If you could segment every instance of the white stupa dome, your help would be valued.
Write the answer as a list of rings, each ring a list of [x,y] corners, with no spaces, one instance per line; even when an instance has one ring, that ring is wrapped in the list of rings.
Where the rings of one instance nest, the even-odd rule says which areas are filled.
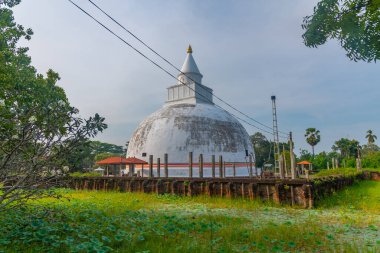
[[[147,156],[153,155],[155,159],[159,157],[163,161],[165,152],[169,158],[169,163],[188,163],[188,153],[192,151],[195,159],[199,154],[203,154],[205,162],[210,162],[212,155],[218,156],[222,155],[225,162],[245,162],[248,154],[252,154],[253,150],[249,136],[243,126],[229,113],[214,104],[212,98],[212,89],[201,84],[202,75],[199,71],[192,54],[192,50],[189,46],[187,53],[187,57],[179,75],[177,84],[168,88],[168,99],[163,107],[149,116],[142,122],[134,133],[129,144],[127,154],[128,157],[135,157],[147,160]]]

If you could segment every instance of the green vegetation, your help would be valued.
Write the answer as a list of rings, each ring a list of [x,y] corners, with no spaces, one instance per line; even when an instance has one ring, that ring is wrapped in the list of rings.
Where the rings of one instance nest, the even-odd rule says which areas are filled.
[[[313,174],[313,177],[320,177],[338,175],[343,175],[347,176],[356,175],[360,173],[356,168],[337,168],[339,169],[322,170],[315,174]]]
[[[356,210],[361,212],[380,215],[380,182],[372,181],[363,181],[345,189],[334,195],[328,198],[323,199],[318,205],[320,209],[329,209],[333,208],[347,211],[348,218],[350,216],[349,213]],[[378,231],[380,232],[380,227]]]
[[[371,168],[380,168],[380,148],[374,143],[377,137],[372,130],[368,130],[365,136],[369,143],[362,145],[361,146],[358,140],[352,139],[342,138],[336,141],[332,147],[332,152],[326,152],[324,151],[314,156],[306,150],[301,150],[301,154],[298,160],[305,160],[309,161],[313,163],[313,169],[318,171],[329,168],[333,168],[333,159],[335,164],[338,163],[338,167],[349,168],[356,168],[356,159],[360,156],[362,168],[366,169]],[[329,171],[324,173],[330,173]]]
[[[368,62],[375,61],[380,59],[380,24],[379,20],[380,10],[380,0],[321,0],[314,9],[313,15],[305,17],[302,27],[305,31],[303,35],[305,45],[309,47],[317,47],[324,44],[330,39],[337,39],[345,50],[349,59],[356,61],[360,60]]]
[[[314,147],[319,143],[321,139],[320,135],[320,131],[315,128],[310,128],[306,129],[306,132],[304,136],[306,137],[306,142],[312,147],[312,151],[313,159],[315,155],[314,152]]]
[[[361,145],[357,140],[353,139],[342,138],[334,142],[331,152],[326,152],[324,151],[314,155],[314,146],[318,144],[321,138],[318,130],[314,128],[308,128],[305,135],[306,139],[306,142],[312,146],[312,153],[303,149],[300,150],[300,155],[297,159],[297,161],[302,161],[306,160],[313,163],[313,169],[318,171],[333,167],[333,159],[338,165],[338,167],[351,168],[356,168],[356,158],[360,155],[362,167],[366,169],[369,168],[380,168],[380,148],[374,143],[377,138],[372,130],[368,130],[365,136],[369,143]],[[260,169],[265,163],[274,164],[273,148],[274,144],[273,142],[268,140],[263,134],[258,132],[251,136],[251,141],[254,147],[256,162],[256,164]],[[280,147],[281,147],[286,159],[286,169],[290,171],[290,158],[289,143],[280,143]],[[332,172],[324,172],[328,174]]]
[[[72,154],[80,151],[82,146],[91,138],[106,129],[105,119],[96,113],[94,116],[84,119],[79,116],[79,110],[70,105],[64,90],[56,84],[60,79],[59,74],[49,69],[45,77],[32,66],[27,47],[20,47],[20,39],[30,40],[33,34],[32,29],[26,29],[14,21],[13,12],[10,8],[20,3],[20,0],[7,0],[0,3],[0,192],[0,210],[14,203],[21,204],[29,199],[34,199],[47,193],[43,189],[49,186],[54,185],[56,181],[54,177],[59,177],[67,171],[67,166],[76,161]]]
[[[72,177],[97,177],[102,176],[102,173],[94,172],[89,172],[83,173],[79,172],[76,172],[68,174]]]
[[[262,133],[258,132],[257,132],[251,136],[250,137],[252,144],[254,148],[256,164],[259,168],[262,168],[264,164],[270,164],[274,165],[274,157],[273,152],[274,142],[270,140],[267,139]],[[290,161],[289,144],[286,142],[280,142],[279,145],[281,151],[285,150],[285,153],[287,168],[290,169]]]
[[[90,168],[97,167],[96,162],[113,156],[126,156],[126,150],[121,146],[116,145],[102,142],[98,141],[86,141],[81,145],[70,153],[70,158],[67,165],[70,167],[70,171],[76,171],[87,172],[86,168]]]
[[[368,140],[368,144],[374,144],[376,139],[377,139],[377,138],[376,134],[375,136],[372,130],[368,130],[367,132],[366,139]]]
[[[29,206],[24,208],[2,213],[0,220],[0,251],[9,252],[107,252],[111,251],[120,252],[298,252],[379,252],[380,245],[380,182],[361,182],[354,186],[318,203],[319,209],[308,210],[279,207],[272,203],[264,203],[240,199],[210,198],[204,196],[190,197],[133,193],[100,192],[61,190],[62,200],[47,199],[31,202]]]

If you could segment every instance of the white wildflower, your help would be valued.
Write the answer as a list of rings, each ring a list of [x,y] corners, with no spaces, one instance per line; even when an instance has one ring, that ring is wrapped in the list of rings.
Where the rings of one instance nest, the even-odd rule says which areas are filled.
[[[31,116],[28,121],[29,121],[29,123],[33,124],[34,123],[38,120],[37,119],[35,116]]]

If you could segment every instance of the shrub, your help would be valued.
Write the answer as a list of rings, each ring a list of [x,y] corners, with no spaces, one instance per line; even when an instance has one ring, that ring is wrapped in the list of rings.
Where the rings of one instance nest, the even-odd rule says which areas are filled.
[[[73,172],[75,173],[71,173],[70,176],[73,177],[97,177],[102,176],[102,174],[97,172],[89,172],[85,173],[77,172]]]

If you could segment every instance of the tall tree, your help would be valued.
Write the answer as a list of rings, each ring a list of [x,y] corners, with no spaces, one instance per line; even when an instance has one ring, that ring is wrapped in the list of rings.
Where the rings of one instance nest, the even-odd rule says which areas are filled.
[[[360,150],[359,142],[356,140],[350,140],[346,138],[341,138],[340,140],[336,141],[332,147],[333,151],[339,151],[342,158],[345,158],[356,157],[358,152],[358,147]]]
[[[307,150],[303,149],[300,149],[300,156],[298,160],[298,161],[302,161],[306,160],[309,161],[313,158],[311,153]]]
[[[306,32],[303,34],[304,44],[309,47],[317,47],[325,43],[329,39],[337,39],[346,51],[346,55],[352,60],[356,61],[360,60],[368,62],[379,60],[380,56],[380,2],[379,0],[321,0],[314,9],[314,13],[310,16],[304,17],[302,27]]]
[[[6,7],[12,7],[18,4],[21,0],[7,0],[0,7],[0,209],[24,203],[28,200],[54,194],[54,191],[46,191],[45,188],[53,185],[64,171],[64,167],[68,162],[68,158],[71,152],[107,127],[102,117],[96,114],[88,119],[78,117],[78,110],[70,105],[63,89],[55,84],[60,79],[59,75],[50,69],[45,77],[38,73],[31,64],[31,58],[27,55],[28,47],[18,47],[17,43],[20,38],[30,39],[33,31],[15,23],[12,10]]]
[[[269,155],[271,154],[271,143],[262,133],[258,132],[255,133],[255,134],[251,136],[251,141],[254,149],[255,155],[255,160],[256,158],[255,164],[257,167],[262,168],[265,163],[272,163],[273,165],[273,155]]]
[[[76,149],[72,151],[68,160],[68,165],[71,171],[84,171],[88,168],[92,168],[97,161],[113,156],[126,156],[122,146],[119,146],[114,144],[106,143],[98,141],[87,141],[80,145]]]
[[[320,141],[320,131],[315,128],[308,128],[307,130],[306,128],[305,138],[306,136],[306,141],[310,146],[311,144],[312,150],[312,154],[314,159],[314,148]]]
[[[265,163],[272,164],[273,166],[274,162],[274,158],[273,154],[274,150],[274,142],[267,139],[262,133],[258,132],[257,131],[254,135],[250,136],[252,144],[254,149],[255,155],[256,160],[255,163],[257,167],[262,168]],[[283,148],[288,151],[289,149],[289,143],[281,142],[279,144],[282,150]],[[289,151],[287,156],[288,158],[289,156]],[[287,164],[290,164],[289,160]]]
[[[376,134],[375,136],[372,130],[368,130],[367,133],[366,137],[368,141],[369,146],[370,144],[374,144],[376,139],[377,139],[377,138]]]
[[[90,144],[91,148],[95,154],[104,153],[112,153],[121,154],[125,153],[123,147],[118,145],[108,143],[97,141],[91,141]]]

